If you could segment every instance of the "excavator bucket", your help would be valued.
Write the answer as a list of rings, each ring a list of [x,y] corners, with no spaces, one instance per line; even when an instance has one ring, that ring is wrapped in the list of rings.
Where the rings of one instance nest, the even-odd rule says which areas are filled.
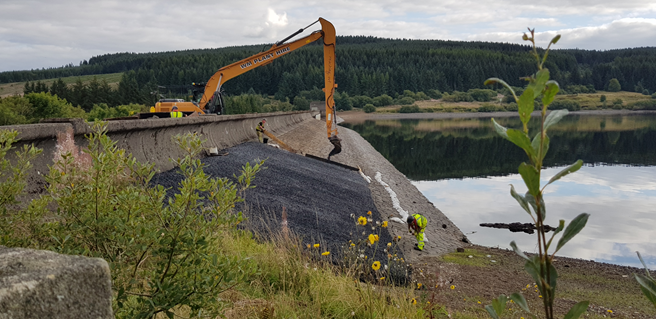
[[[334,148],[329,154],[327,159],[330,160],[331,156],[340,153],[342,150],[341,143],[341,139],[339,139],[336,135],[332,135],[329,139],[329,141],[333,144]]]

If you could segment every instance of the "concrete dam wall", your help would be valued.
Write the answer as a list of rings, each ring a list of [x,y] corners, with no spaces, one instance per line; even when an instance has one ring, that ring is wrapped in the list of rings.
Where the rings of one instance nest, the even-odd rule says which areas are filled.
[[[258,122],[263,118],[267,118],[267,129],[277,135],[288,131],[298,124],[313,119],[308,112],[287,112],[281,113],[217,116],[211,115],[201,117],[107,121],[107,135],[116,142],[118,147],[133,155],[137,161],[145,163],[154,163],[156,168],[165,171],[172,169],[173,165],[169,159],[182,156],[182,151],[170,140],[174,135],[189,132],[196,132],[206,140],[204,147],[223,149],[257,138],[255,130]],[[15,144],[16,150],[26,145],[33,145],[43,151],[34,162],[28,181],[27,194],[37,194],[44,191],[45,181],[43,176],[49,172],[49,168],[69,151],[80,165],[91,161],[83,151],[87,145],[86,135],[93,130],[83,119],[62,119],[61,122],[24,125],[4,126],[3,130],[17,130],[19,142]],[[12,161],[12,153],[7,156]]]

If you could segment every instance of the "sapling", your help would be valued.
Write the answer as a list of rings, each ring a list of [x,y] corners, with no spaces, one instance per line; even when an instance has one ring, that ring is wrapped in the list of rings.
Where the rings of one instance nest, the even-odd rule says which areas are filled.
[[[582,160],[578,160],[555,175],[541,188],[540,180],[543,161],[548,150],[550,141],[547,132],[548,128],[555,124],[568,114],[568,110],[556,110],[547,114],[547,109],[560,89],[558,83],[550,78],[549,70],[544,65],[551,45],[558,42],[560,35],[554,36],[541,58],[536,48],[533,28],[529,29],[530,35],[523,34],[523,40],[532,42],[532,54],[537,62],[537,73],[522,79],[529,83],[519,98],[506,82],[497,78],[490,78],[485,81],[485,85],[498,83],[506,87],[512,94],[518,106],[518,113],[523,125],[522,130],[508,129],[498,124],[495,120],[491,119],[497,133],[524,150],[529,159],[529,163],[521,163],[518,170],[528,190],[524,195],[518,194],[512,184],[510,191],[512,196],[531,217],[537,229],[538,245],[538,254],[529,257],[519,249],[514,240],[509,244],[519,256],[526,260],[525,269],[534,280],[542,296],[546,318],[554,318],[553,305],[556,291],[558,274],[552,262],[555,255],[566,243],[582,230],[588,220],[589,214],[583,213],[574,218],[564,230],[565,222],[561,219],[557,228],[549,240],[543,227],[546,214],[546,207],[543,196],[545,187],[563,177],[580,169],[582,165]],[[534,101],[538,97],[542,103],[540,129],[531,140],[527,126],[534,108]],[[503,295],[493,300],[493,304],[485,307],[493,318],[497,318],[504,309],[507,297]],[[588,300],[574,305],[565,318],[578,318],[588,307]],[[525,311],[530,312],[525,299],[520,293],[514,293],[509,297]],[[553,252],[548,253],[554,237],[564,231]]]

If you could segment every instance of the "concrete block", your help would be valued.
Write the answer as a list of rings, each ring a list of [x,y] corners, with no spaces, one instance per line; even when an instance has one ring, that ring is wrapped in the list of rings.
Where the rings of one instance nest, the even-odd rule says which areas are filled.
[[[11,248],[0,246],[0,318],[113,318],[112,303],[111,279],[109,266],[104,259],[59,254],[49,251],[18,248]]]

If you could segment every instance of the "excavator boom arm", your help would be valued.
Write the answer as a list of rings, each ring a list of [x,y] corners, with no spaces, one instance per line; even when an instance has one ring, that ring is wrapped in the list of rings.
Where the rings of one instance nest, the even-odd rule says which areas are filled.
[[[289,43],[276,43],[270,49],[221,68],[207,81],[204,93],[198,104],[204,109],[225,82],[233,78],[258,67],[266,65],[272,62],[276,59],[317,40],[323,37],[324,51],[324,61],[325,83],[324,89],[325,94],[326,120],[328,137],[337,136],[337,127],[335,124],[335,111],[333,94],[336,87],[334,75],[335,71],[335,41],[336,39],[335,30],[332,24],[323,18],[319,18],[322,27],[322,31],[317,31],[305,37]]]

